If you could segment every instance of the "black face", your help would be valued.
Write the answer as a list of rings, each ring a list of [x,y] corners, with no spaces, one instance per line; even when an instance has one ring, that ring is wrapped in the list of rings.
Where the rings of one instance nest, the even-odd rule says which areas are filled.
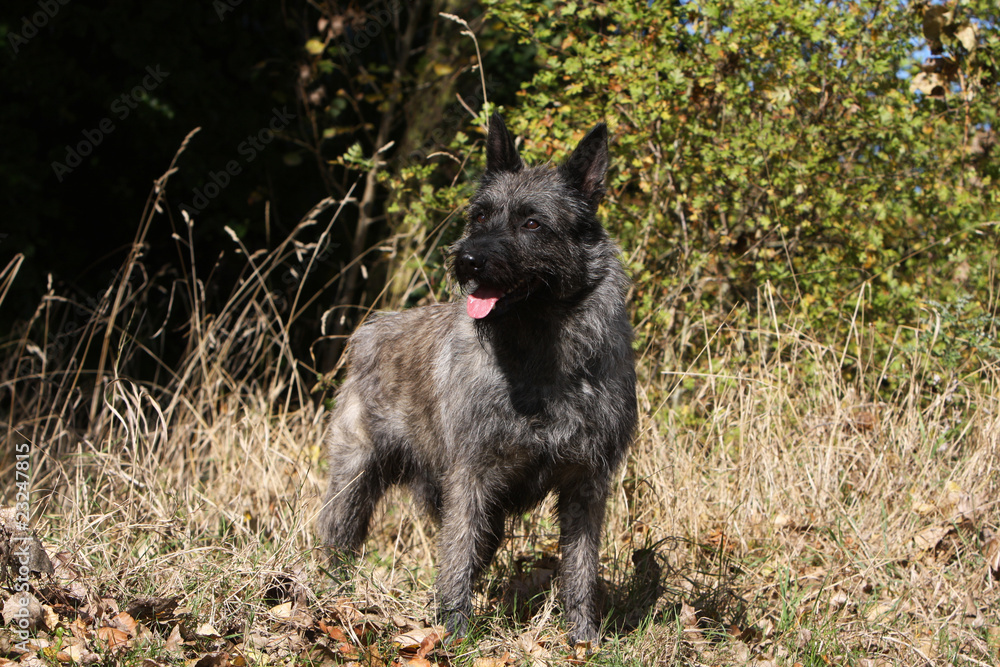
[[[583,140],[566,163],[558,169],[544,167],[526,168],[518,155],[513,139],[497,115],[492,118],[487,146],[487,169],[477,192],[470,202],[465,234],[453,250],[454,275],[467,297],[467,313],[475,319],[493,318],[514,310],[520,303],[571,299],[596,279],[588,270],[590,250],[607,235],[594,216],[603,191],[603,179],[607,164],[606,132],[603,125],[596,128]]]

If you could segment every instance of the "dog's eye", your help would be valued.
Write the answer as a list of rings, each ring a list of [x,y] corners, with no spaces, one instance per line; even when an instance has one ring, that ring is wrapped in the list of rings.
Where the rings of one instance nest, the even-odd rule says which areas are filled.
[[[485,223],[486,219],[486,218],[485,214],[481,213],[477,213],[474,217],[475,222],[480,223],[480,224]]]
[[[526,229],[531,230],[535,230],[539,228],[541,224],[537,220],[533,219],[528,219],[522,226]]]

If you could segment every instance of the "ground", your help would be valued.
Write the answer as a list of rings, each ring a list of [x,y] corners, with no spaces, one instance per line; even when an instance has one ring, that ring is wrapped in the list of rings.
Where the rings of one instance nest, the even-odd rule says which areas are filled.
[[[511,523],[509,538],[479,590],[477,621],[465,642],[447,645],[433,626],[434,526],[397,491],[385,501],[360,560],[332,567],[317,542],[313,526],[324,481],[323,404],[306,400],[297,408],[286,408],[287,386],[225,387],[225,369],[210,370],[168,401],[123,378],[110,383],[87,431],[52,430],[54,447],[35,441],[31,460],[33,525],[53,565],[53,574],[31,574],[32,637],[23,653],[9,624],[0,634],[0,664],[102,663],[127,665],[408,664],[540,665],[560,663],[698,665],[992,665],[1000,663],[1000,511],[1000,401],[995,374],[946,381],[903,370],[889,396],[844,375],[844,357],[785,324],[767,328],[774,344],[769,360],[747,363],[726,350],[715,350],[711,373],[670,370],[667,361],[639,351],[641,422],[635,446],[618,478],[607,521],[602,559],[607,628],[601,645],[569,647],[559,609],[557,533],[549,502]],[[14,569],[5,580],[5,614],[16,610]]]

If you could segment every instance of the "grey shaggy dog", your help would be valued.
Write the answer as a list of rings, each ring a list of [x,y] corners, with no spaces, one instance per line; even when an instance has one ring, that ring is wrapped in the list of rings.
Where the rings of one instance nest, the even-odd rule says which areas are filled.
[[[329,487],[319,521],[320,536],[337,552],[355,552],[363,544],[375,506],[390,484],[407,484],[413,495],[439,523],[437,594],[441,618],[455,638],[465,635],[471,613],[474,582],[490,564],[502,540],[507,517],[531,509],[551,491],[557,493],[561,551],[560,586],[571,643],[598,640],[600,624],[596,589],[600,535],[612,477],[632,441],[637,418],[632,332],[625,302],[629,282],[618,257],[618,249],[594,215],[603,196],[608,157],[606,126],[598,124],[559,168],[525,166],[501,117],[492,116],[487,142],[487,168],[469,207],[465,234],[452,249],[453,272],[466,300],[377,315],[354,333],[349,342],[349,368],[329,429]]]

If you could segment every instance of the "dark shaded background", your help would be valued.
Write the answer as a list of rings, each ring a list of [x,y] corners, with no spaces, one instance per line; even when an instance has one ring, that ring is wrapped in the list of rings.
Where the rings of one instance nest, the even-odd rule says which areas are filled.
[[[458,92],[475,101],[480,79],[464,65],[474,51],[471,41],[455,38],[460,29],[437,15],[457,3],[436,2],[309,3],[303,0],[264,3],[229,0],[178,2],[168,0],[95,2],[40,0],[4,3],[0,13],[0,185],[2,208],[0,264],[22,252],[26,259],[3,305],[0,335],[35,310],[51,273],[56,292],[74,294],[85,302],[107,288],[132,243],[154,180],[164,173],[187,133],[201,127],[184,151],[169,182],[167,216],[157,220],[148,237],[143,263],[151,270],[171,270],[184,250],[171,236],[188,237],[180,213],[182,205],[198,207],[193,230],[198,262],[209,265],[234,245],[222,228],[230,226],[249,249],[273,248],[312,206],[327,196],[342,197],[360,176],[333,161],[355,142],[370,156],[383,115],[395,148],[384,156],[393,161],[407,153],[407,128],[431,129]],[[332,231],[330,274],[335,275],[350,257],[358,211],[347,208]],[[510,66],[509,54],[500,48],[494,55],[505,59],[493,97],[510,99],[529,71]],[[333,22],[339,37],[327,45],[332,56],[319,67],[304,45]],[[405,97],[386,113],[385,91],[395,66],[403,64]],[[67,173],[53,163],[72,164],[69,153],[83,142],[94,149]],[[273,123],[280,128],[273,142],[255,148],[247,141]],[[387,233],[380,209],[366,239],[374,243]],[[228,266],[223,260],[213,283],[223,300]],[[411,48],[403,54],[403,35],[412,21]],[[365,300],[359,293],[336,296],[347,303]],[[138,92],[134,110],[121,98]],[[440,77],[428,65],[432,59],[444,67]],[[228,163],[239,167],[238,175],[223,175]],[[468,15],[479,11],[469,2]]]
[[[179,162],[180,171],[170,180],[170,200],[180,205],[231,159],[239,159],[244,169],[206,208],[195,226],[201,252],[215,256],[223,224],[256,237],[262,233],[264,201],[271,201],[274,226],[294,223],[309,206],[326,194],[316,168],[287,166],[285,160],[296,148],[285,138],[273,141],[250,163],[236,152],[247,136],[266,126],[274,108],[286,108],[298,117],[293,86],[294,56],[303,41],[295,23],[304,19],[304,2],[296,14],[280,3],[242,3],[221,17],[210,2],[70,2],[59,9],[15,55],[9,32],[26,34],[24,19],[36,20],[43,10],[38,3],[5,3],[0,24],[3,39],[0,120],[0,194],[3,210],[1,261],[6,263],[17,251],[27,256],[6,309],[6,320],[27,315],[45,287],[46,275],[86,294],[108,285],[109,274],[118,268],[132,240],[153,181],[164,173],[187,132],[202,127]],[[148,258],[153,267],[170,261],[176,254],[169,227],[160,224],[151,231]],[[68,148],[98,136],[101,142],[60,183],[51,163],[67,161]],[[131,110],[119,99],[150,79],[147,68],[165,74]],[[97,132],[102,120],[115,126],[109,134]],[[294,124],[287,129],[290,137],[299,130]]]

